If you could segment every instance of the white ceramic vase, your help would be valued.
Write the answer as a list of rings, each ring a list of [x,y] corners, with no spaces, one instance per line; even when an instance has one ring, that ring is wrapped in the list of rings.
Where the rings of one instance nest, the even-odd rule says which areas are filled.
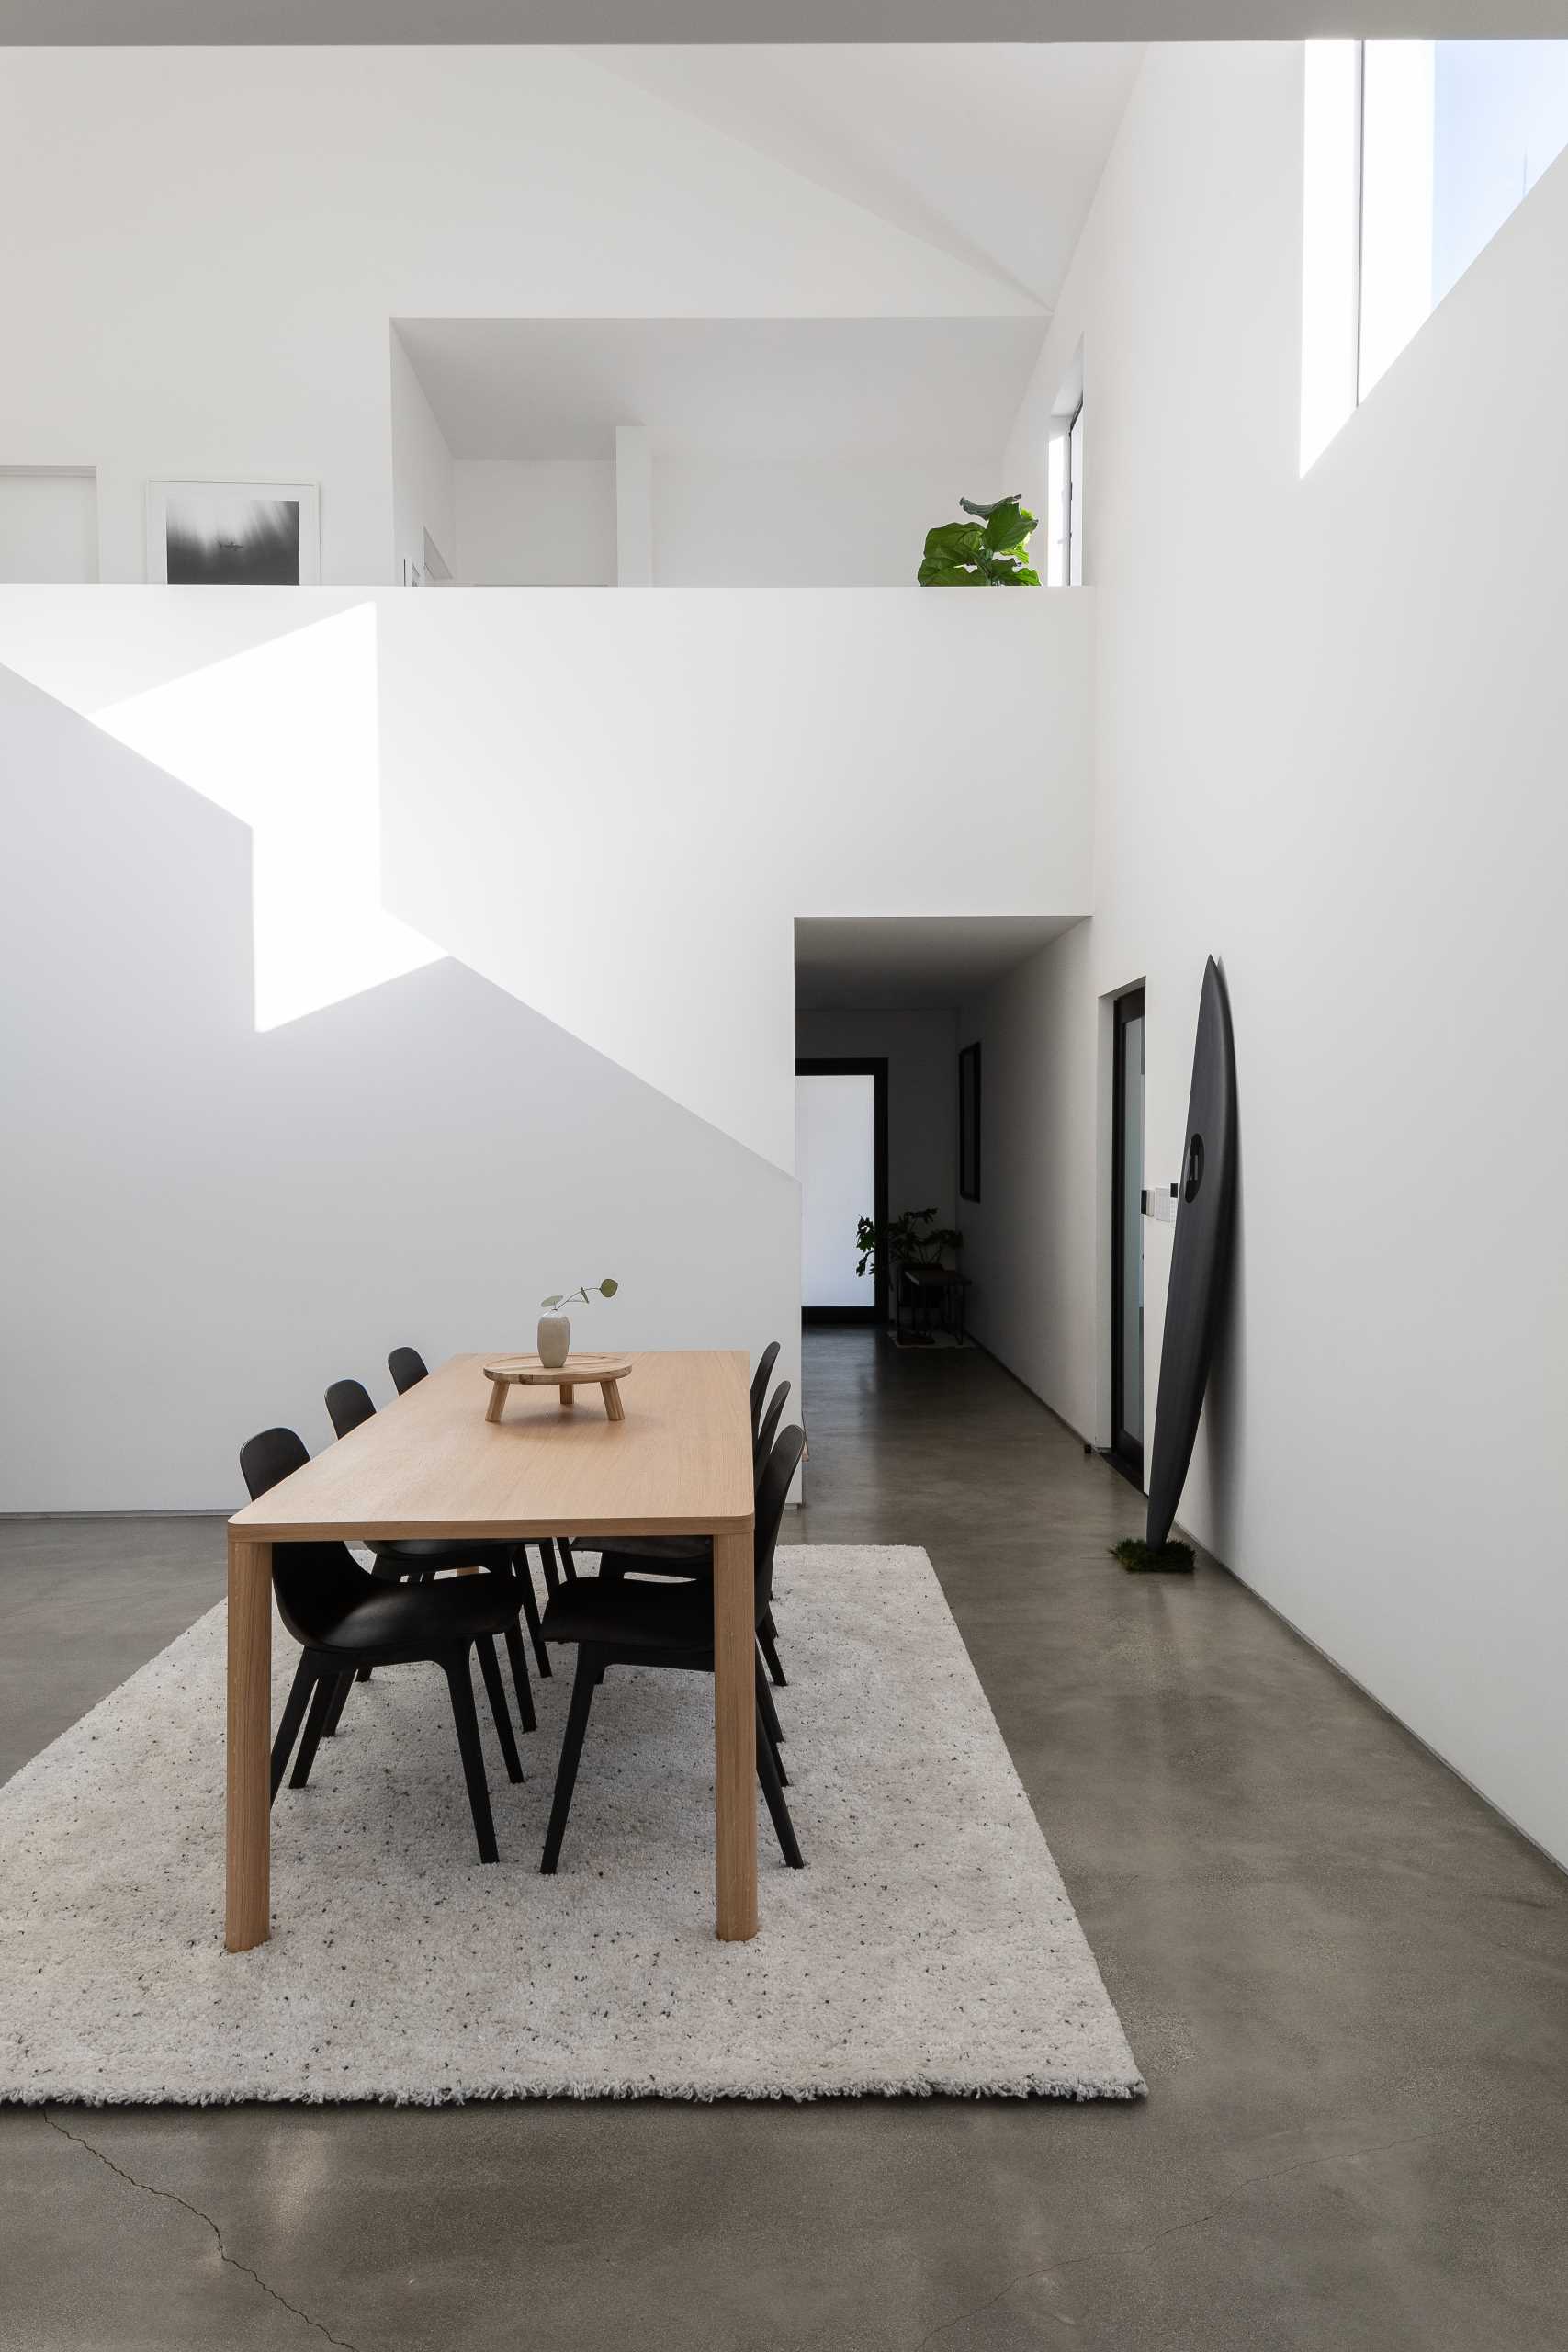
[[[569,1317],[547,1314],[540,1317],[537,1328],[537,1352],[542,1365],[547,1369],[558,1369],[566,1363],[570,1351],[570,1326]]]

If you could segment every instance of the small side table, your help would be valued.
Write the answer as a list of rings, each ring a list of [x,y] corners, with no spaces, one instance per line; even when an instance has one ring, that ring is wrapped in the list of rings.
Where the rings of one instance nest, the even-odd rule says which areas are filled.
[[[618,1423],[626,1419],[617,1382],[630,1375],[635,1366],[629,1357],[601,1354],[572,1354],[558,1367],[545,1367],[536,1355],[497,1360],[484,1365],[484,1375],[491,1384],[491,1394],[485,1418],[491,1424],[501,1421],[509,1386],[558,1386],[561,1406],[570,1408],[574,1405],[576,1385],[599,1385],[608,1420]]]
[[[931,1311],[939,1304],[957,1343],[963,1345],[966,1335],[966,1293],[972,1279],[953,1268],[906,1263],[901,1267],[896,1306],[896,1329],[903,1330],[903,1309],[907,1298],[911,1306],[915,1329],[925,1334],[929,1342]]]

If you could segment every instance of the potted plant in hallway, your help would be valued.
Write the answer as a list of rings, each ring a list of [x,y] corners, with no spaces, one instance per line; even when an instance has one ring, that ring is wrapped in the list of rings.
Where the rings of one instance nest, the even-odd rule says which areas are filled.
[[[973,521],[935,526],[928,532],[917,578],[922,586],[1039,586],[1039,574],[1030,562],[1027,542],[1039,519],[1014,494],[985,504],[960,498],[959,506]]]
[[[897,1322],[898,1287],[905,1267],[942,1268],[946,1251],[961,1250],[964,1237],[958,1229],[934,1226],[935,1206],[918,1211],[906,1211],[879,1228],[872,1217],[863,1216],[857,1223],[857,1277],[880,1262],[886,1280],[886,1299]],[[933,1344],[930,1331],[910,1337],[909,1344]]]
[[[580,1299],[585,1306],[595,1292],[607,1300],[616,1294],[619,1283],[614,1278],[605,1278],[597,1284],[580,1287],[569,1295],[553,1294],[541,1300],[542,1311],[537,1328],[537,1352],[543,1367],[555,1370],[565,1363],[570,1351],[570,1326],[565,1310]]]

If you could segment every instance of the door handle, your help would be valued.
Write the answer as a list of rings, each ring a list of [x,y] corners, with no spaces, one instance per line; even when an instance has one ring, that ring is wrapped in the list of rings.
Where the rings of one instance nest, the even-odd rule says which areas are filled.
[[[1183,1192],[1184,1202],[1190,1204],[1194,1200],[1201,1184],[1204,1162],[1204,1148],[1201,1135],[1195,1131],[1189,1140],[1186,1178]]]

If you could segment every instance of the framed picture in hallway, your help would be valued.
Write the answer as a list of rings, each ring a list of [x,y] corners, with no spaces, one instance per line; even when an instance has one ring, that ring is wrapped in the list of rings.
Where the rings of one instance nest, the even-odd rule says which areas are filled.
[[[224,584],[298,586],[320,582],[319,497],[315,483],[153,481],[147,490],[147,563],[149,582],[175,585]]]
[[[978,1202],[981,1196],[981,1048],[977,1041],[961,1049],[959,1056],[958,1191],[962,1199]]]

